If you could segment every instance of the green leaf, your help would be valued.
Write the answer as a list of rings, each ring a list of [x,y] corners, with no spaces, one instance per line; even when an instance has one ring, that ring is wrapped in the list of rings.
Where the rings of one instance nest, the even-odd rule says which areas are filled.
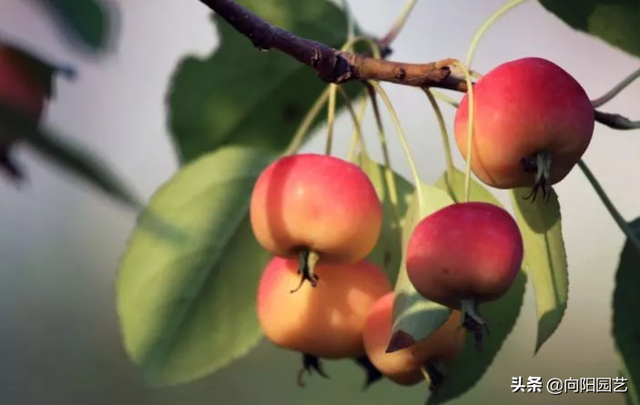
[[[543,198],[538,198],[533,202],[524,199],[531,193],[530,188],[526,187],[510,191],[516,220],[520,228],[524,244],[524,254],[523,267],[533,284],[535,294],[538,319],[538,332],[535,352],[537,353],[545,342],[549,339],[561,323],[567,306],[569,285],[567,260],[562,233],[560,207],[556,193],[551,188],[548,202]]]
[[[408,277],[405,264],[406,250],[409,239],[415,227],[422,219],[439,210],[454,203],[447,193],[431,185],[420,183],[420,188],[424,202],[420,207],[418,194],[415,193],[408,208],[403,226],[402,244],[403,248],[403,258],[395,288],[395,293],[393,309],[393,320],[392,335],[400,331],[412,337],[416,342],[425,339],[443,325],[451,313],[451,309],[447,307],[433,302],[423,297],[415,290]]]
[[[221,148],[185,166],[153,196],[131,237],[118,274],[117,285],[117,307],[126,351],[132,360],[139,365],[148,381],[158,386],[187,382],[217,370],[246,353],[258,343],[261,334],[254,307],[259,276],[271,256],[259,246],[252,233],[248,212],[248,206],[253,185],[261,172],[275,157],[262,149],[236,145]],[[149,214],[162,219],[188,236],[179,242],[169,242],[142,228]]]
[[[106,164],[96,155],[88,150],[72,144],[50,129],[35,125],[29,118],[18,112],[12,107],[0,105],[0,127],[26,142],[38,152],[55,164],[77,177],[99,189],[112,198],[118,201],[136,209],[141,207],[140,201],[129,185],[123,180]]]
[[[393,171],[388,172],[385,166],[374,161],[365,154],[359,154],[356,160],[372,182],[383,205],[383,224],[380,236],[374,250],[369,254],[368,259],[382,267],[388,275],[392,283],[396,282],[402,258],[402,227],[409,203],[415,187],[401,175]],[[389,172],[394,178],[397,195],[397,211],[394,207],[395,196],[389,191],[387,178]]]
[[[618,358],[623,374],[629,380],[625,383],[628,388],[627,398],[629,405],[640,405],[640,356],[640,324],[637,319],[640,312],[640,294],[638,293],[640,284],[640,253],[628,238],[623,248],[616,276],[616,285],[613,300],[613,333],[618,354]],[[640,236],[640,217],[628,224],[635,235]]]
[[[259,52],[247,38],[237,32],[223,20],[214,17],[219,31],[221,44],[215,52],[205,60],[189,57],[180,63],[172,81],[169,97],[170,112],[169,125],[181,163],[188,162],[207,152],[225,144],[235,143],[256,145],[267,149],[281,151],[288,145],[303,117],[327,85],[316,74],[314,70],[278,51]],[[347,38],[346,16],[342,10],[327,0],[239,0],[239,2],[267,21],[304,37],[320,41],[335,47],[341,47]],[[357,82],[345,87],[352,98],[363,91],[363,86]],[[324,120],[327,115],[321,113],[313,127]],[[343,108],[342,97],[337,97],[337,108]]]
[[[105,0],[38,0],[39,3],[49,11],[68,41],[82,50],[93,52],[104,51],[111,45],[115,37],[119,14],[115,4],[111,1]]]
[[[640,3],[636,0],[540,0],[543,6],[573,28],[597,37],[609,44],[635,56],[640,56],[640,26],[638,22],[640,18]]]
[[[446,172],[436,181],[435,186],[447,192],[452,197],[455,202],[461,202],[465,200],[465,191],[466,177],[464,173],[456,168],[454,168],[451,174],[447,174]],[[470,201],[483,202],[490,203],[498,206],[504,208],[492,192],[472,177],[470,181]]]
[[[431,395],[426,405],[437,405],[442,404],[460,396],[472,389],[480,380],[486,372],[509,335],[513,329],[521,311],[527,278],[524,272],[520,271],[514,283],[506,295],[496,301],[484,303],[479,307],[483,318],[488,322],[491,334],[485,335],[484,347],[482,352],[478,351],[474,344],[474,339],[471,333],[466,333],[466,342],[460,357],[447,369],[443,385],[438,389],[437,394]]]

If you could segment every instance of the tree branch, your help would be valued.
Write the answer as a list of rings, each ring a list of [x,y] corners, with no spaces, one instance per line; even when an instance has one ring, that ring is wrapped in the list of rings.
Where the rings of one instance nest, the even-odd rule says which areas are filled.
[[[614,129],[621,130],[627,130],[640,129],[640,121],[633,121],[619,114],[600,112],[602,111],[595,110],[595,120],[600,123]]]
[[[320,78],[326,82],[340,84],[356,80],[374,80],[419,87],[435,87],[463,92],[468,89],[464,78],[452,74],[450,67],[454,59],[449,59],[423,64],[400,63],[339,50],[318,42],[297,36],[283,29],[270,24],[232,0],[200,0],[239,32],[244,35],[259,49],[265,50],[276,49],[287,54],[302,63],[316,70]]]

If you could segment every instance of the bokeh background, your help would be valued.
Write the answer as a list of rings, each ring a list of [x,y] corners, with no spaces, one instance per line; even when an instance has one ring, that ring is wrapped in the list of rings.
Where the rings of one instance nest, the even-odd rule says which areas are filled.
[[[32,181],[20,191],[0,180],[0,405],[117,404],[161,405],[238,404],[423,404],[426,386],[403,390],[385,381],[361,393],[362,375],[350,362],[328,362],[329,381],[316,377],[302,390],[294,384],[299,361],[296,355],[261,344],[251,355],[200,381],[166,389],[148,389],[121,347],[114,302],[113,282],[118,262],[135,219],[134,215],[26,150],[19,153]],[[79,56],[68,47],[48,16],[32,2],[23,0],[0,0],[0,32],[79,69],[77,81],[58,80],[57,95],[48,112],[47,121],[99,152],[147,198],[178,168],[166,128],[165,94],[177,62],[187,54],[207,55],[218,44],[208,10],[196,0],[119,0],[121,33],[117,51],[100,58]],[[560,329],[534,358],[536,319],[532,290],[529,285],[521,317],[491,369],[473,390],[455,402],[460,405],[486,403],[623,404],[620,394],[511,394],[512,376],[552,378],[618,376],[611,335],[611,303],[614,275],[623,237],[580,171],[576,170],[556,188],[560,197],[571,278],[569,307]],[[496,23],[478,48],[474,68],[483,73],[503,61],[525,56],[539,56],[551,59],[574,75],[594,99],[638,67],[638,60],[569,28],[532,0]],[[464,58],[470,39],[486,18],[503,3],[499,0],[420,0],[394,47],[393,59],[421,63],[447,57]],[[640,132],[617,132],[599,125],[585,159],[628,220],[640,214],[637,199],[640,187],[635,175],[640,157]],[[425,181],[435,181],[445,166],[438,126],[423,94],[414,89],[385,85],[398,111]],[[349,0],[360,25],[370,34],[383,35],[403,5],[402,0]],[[640,84],[632,86],[606,106],[606,110],[639,118]],[[347,148],[351,127],[347,115],[339,118],[335,150]],[[408,177],[409,171],[398,142],[391,143],[393,165]],[[377,136],[370,116],[365,128],[368,138]],[[321,150],[323,141],[319,136],[305,150]],[[443,106],[449,125],[453,117],[453,109]],[[463,162],[456,151],[459,168]]]

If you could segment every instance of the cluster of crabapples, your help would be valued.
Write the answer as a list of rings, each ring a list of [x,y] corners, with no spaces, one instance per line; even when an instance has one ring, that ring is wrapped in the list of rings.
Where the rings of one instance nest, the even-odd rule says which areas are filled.
[[[318,359],[354,358],[376,373],[402,385],[413,385],[422,380],[434,364],[447,365],[455,361],[465,343],[468,330],[480,344],[486,323],[479,315],[478,304],[499,299],[507,293],[520,270],[523,258],[523,241],[517,224],[509,212],[498,206],[481,202],[461,202],[443,208],[422,219],[414,228],[407,244],[404,259],[408,277],[417,292],[425,298],[452,309],[449,319],[426,339],[417,342],[402,331],[392,332],[394,293],[386,272],[366,259],[377,243],[383,221],[383,210],[375,189],[365,172],[356,165],[333,156],[314,154],[299,154],[281,158],[265,169],[254,186],[250,204],[250,218],[254,235],[263,248],[274,255],[262,274],[257,293],[257,314],[265,336],[274,344],[303,354],[306,369],[314,368],[323,375]],[[501,189],[531,186],[533,198],[539,190],[546,194],[550,186],[562,180],[579,160],[590,142],[594,127],[594,111],[586,93],[574,78],[555,64],[541,58],[524,58],[501,65],[481,78],[474,86],[474,133],[472,171],[484,184]],[[465,157],[468,132],[469,104],[465,95],[455,116],[455,136],[459,149]]]
[[[42,115],[48,99],[48,83],[43,78],[40,65],[28,55],[13,47],[0,45],[0,104],[10,108],[22,114],[32,122],[37,123]],[[10,150],[18,139],[18,135],[3,128],[0,132],[0,169],[13,179],[18,180],[22,178],[22,172],[15,162],[11,159]]]

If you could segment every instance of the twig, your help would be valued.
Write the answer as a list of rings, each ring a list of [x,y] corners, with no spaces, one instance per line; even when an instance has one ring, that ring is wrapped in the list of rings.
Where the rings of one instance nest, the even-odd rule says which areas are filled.
[[[239,32],[247,37],[260,50],[276,49],[315,69],[321,79],[329,83],[340,84],[356,80],[374,80],[419,87],[434,87],[464,92],[468,88],[464,78],[452,74],[450,69],[453,59],[449,59],[423,64],[400,63],[339,50],[322,43],[297,36],[281,28],[273,26],[232,0],[200,0]]]
[[[595,110],[595,120],[600,123],[614,129],[621,130],[631,130],[640,128],[640,121],[633,121],[619,114],[611,113],[607,113]]]

